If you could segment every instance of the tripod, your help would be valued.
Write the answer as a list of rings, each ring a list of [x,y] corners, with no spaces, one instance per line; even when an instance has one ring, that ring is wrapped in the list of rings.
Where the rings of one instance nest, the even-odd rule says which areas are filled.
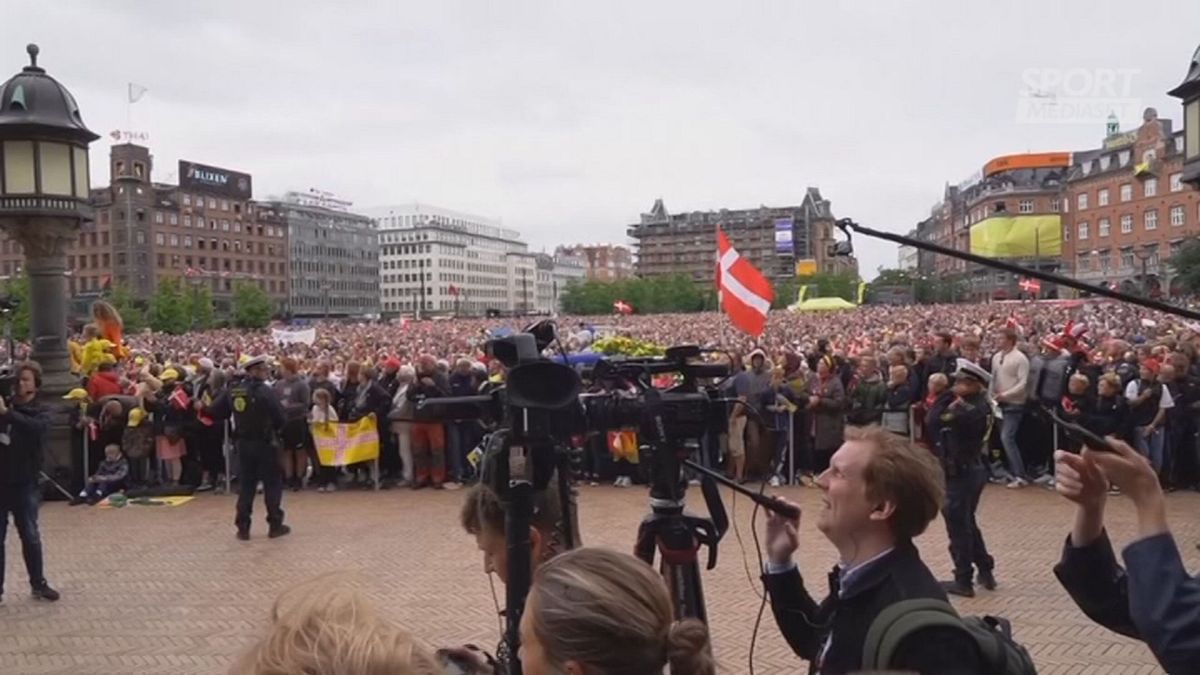
[[[719,541],[728,528],[729,523],[715,480],[705,471],[700,485],[711,517],[706,518],[685,512],[686,478],[682,470],[684,465],[696,466],[686,459],[696,447],[695,442],[674,448],[667,441],[650,446],[652,471],[650,499],[651,512],[639,525],[634,554],[650,565],[654,564],[656,548],[662,555],[660,570],[668,587],[676,619],[695,618],[708,623],[697,553],[702,545],[708,547],[707,570],[716,566]]]

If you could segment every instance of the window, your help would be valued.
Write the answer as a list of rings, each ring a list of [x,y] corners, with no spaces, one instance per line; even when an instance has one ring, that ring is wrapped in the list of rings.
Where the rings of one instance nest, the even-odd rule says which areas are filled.
[[[226,211],[230,210],[229,209],[229,202],[226,200],[222,199],[220,202],[220,206],[221,210]]]
[[[1132,224],[1132,217],[1129,213],[1121,216],[1120,221],[1120,230],[1122,234],[1127,234],[1132,233],[1133,229]]]
[[[1157,227],[1157,209],[1149,209],[1144,212],[1144,229],[1148,231],[1155,230]]]
[[[1170,208],[1170,220],[1171,226],[1179,227],[1185,225],[1185,213],[1183,205],[1177,205]]]
[[[165,239],[163,233],[156,233],[155,238],[155,244],[162,247],[165,243]]]
[[[233,227],[233,231],[236,233],[240,233],[242,230],[242,226],[241,222],[234,222]]]
[[[169,224],[175,226],[173,225],[178,225],[178,215],[172,212],[169,216]]]
[[[164,214],[161,212],[155,212],[154,219],[156,224],[163,224],[164,220]]]
[[[1034,208],[1034,204],[1033,200],[1021,200],[1018,205],[1019,213],[1025,214],[1029,213],[1033,213]]]
[[[1132,197],[1132,184],[1128,183],[1120,185],[1120,202],[1127,202],[1131,201]]]
[[[1105,188],[1098,191],[1098,206],[1107,206],[1109,203],[1109,188]]]
[[[178,235],[172,234],[169,237],[169,242],[170,246],[175,247],[179,246],[179,240]]]
[[[1084,210],[1088,208],[1088,193],[1084,192],[1079,194],[1077,198],[1077,206],[1078,210]]]
[[[1053,212],[1058,212],[1061,207],[1059,198],[1056,197],[1051,200],[1050,205],[1050,210]]]
[[[215,209],[217,205],[216,199],[211,197],[207,198],[207,206],[211,209]]]
[[[1133,267],[1134,255],[1131,248],[1123,248],[1120,253],[1120,265],[1121,269],[1130,269]]]
[[[187,206],[191,206],[191,198],[189,194],[184,193],[182,196],[182,201],[183,205]]]
[[[183,215],[183,226],[191,228],[192,224],[192,220],[190,215]]]
[[[184,248],[192,248],[192,237],[189,235],[185,235],[183,238],[183,244]]]
[[[1089,231],[1089,224],[1086,220],[1078,224],[1078,239],[1083,240],[1088,239]]]
[[[1063,241],[1070,241],[1071,237],[1071,232],[1072,228],[1069,226],[1063,226]]]
[[[1097,233],[1098,237],[1108,237],[1110,234],[1110,220],[1107,218],[1102,218],[1098,220],[1098,231]]]
[[[1181,180],[1182,174],[1180,173],[1174,173],[1170,175],[1169,181],[1170,191],[1173,192],[1177,192],[1183,190],[1183,185]]]
[[[1079,271],[1090,271],[1090,255],[1085,253],[1078,256],[1077,267]]]
[[[1177,240],[1169,243],[1169,256],[1173,257],[1177,255],[1180,251],[1182,247],[1182,240]]]
[[[1099,267],[1101,271],[1107,273],[1110,269],[1110,254],[1107,250],[1101,252],[1099,256]]]
[[[1146,179],[1143,184],[1144,192],[1144,197],[1152,197],[1157,195],[1157,179],[1152,177]]]

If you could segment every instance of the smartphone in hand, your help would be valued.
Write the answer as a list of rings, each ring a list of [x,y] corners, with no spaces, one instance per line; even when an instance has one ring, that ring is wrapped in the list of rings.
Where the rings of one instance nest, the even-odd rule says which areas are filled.
[[[1078,424],[1064,420],[1056,414],[1054,410],[1047,408],[1046,411],[1051,420],[1072,440],[1080,443],[1084,446],[1093,450],[1114,453],[1115,449],[1107,440],[1082,426]]]

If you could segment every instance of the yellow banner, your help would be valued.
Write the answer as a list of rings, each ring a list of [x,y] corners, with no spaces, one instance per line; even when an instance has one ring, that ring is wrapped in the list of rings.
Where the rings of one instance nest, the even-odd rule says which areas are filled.
[[[807,292],[808,285],[801,285],[799,289],[797,303],[801,303],[805,300]]]
[[[997,217],[988,218],[970,227],[970,253],[986,257],[1000,258],[1060,256],[1062,251],[1062,232],[1061,217],[1055,214],[1047,215],[1037,215]]]
[[[860,281],[857,291],[857,305],[863,305],[867,285],[865,281]]]
[[[343,466],[377,459],[379,455],[379,441],[375,416],[373,414],[352,423],[336,423],[312,424],[311,428],[319,461],[322,466]]]

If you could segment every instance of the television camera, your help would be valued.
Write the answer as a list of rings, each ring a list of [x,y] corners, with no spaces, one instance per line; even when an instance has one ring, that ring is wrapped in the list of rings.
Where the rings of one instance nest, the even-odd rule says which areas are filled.
[[[555,324],[548,320],[534,324],[521,333],[487,341],[486,352],[508,369],[506,384],[483,396],[427,398],[417,404],[422,415],[441,420],[481,420],[494,426],[479,464],[481,482],[494,491],[504,506],[509,577],[506,588],[505,639],[513,655],[519,646],[519,626],[532,576],[529,534],[533,496],[556,479],[562,504],[564,539],[570,547],[579,543],[576,505],[569,481],[575,454],[566,439],[583,435],[636,428],[642,465],[649,467],[651,511],[638,527],[635,554],[651,565],[661,553],[661,570],[669,589],[677,618],[692,617],[707,621],[698,561],[699,547],[708,547],[707,568],[716,566],[718,544],[729,524],[717,483],[727,485],[767,508],[795,515],[794,508],[772,497],[748,490],[690,459],[705,435],[723,433],[732,399],[722,396],[720,385],[730,374],[727,364],[702,362],[707,353],[696,346],[671,347],[662,357],[601,359],[589,368],[574,369],[564,351],[557,359],[542,356],[557,340]],[[700,475],[709,518],[687,513],[684,498],[688,485],[687,468]],[[652,385],[653,377],[671,374],[674,384],[663,390]],[[520,673],[519,663],[509,672]],[[585,393],[585,378],[592,386]]]

